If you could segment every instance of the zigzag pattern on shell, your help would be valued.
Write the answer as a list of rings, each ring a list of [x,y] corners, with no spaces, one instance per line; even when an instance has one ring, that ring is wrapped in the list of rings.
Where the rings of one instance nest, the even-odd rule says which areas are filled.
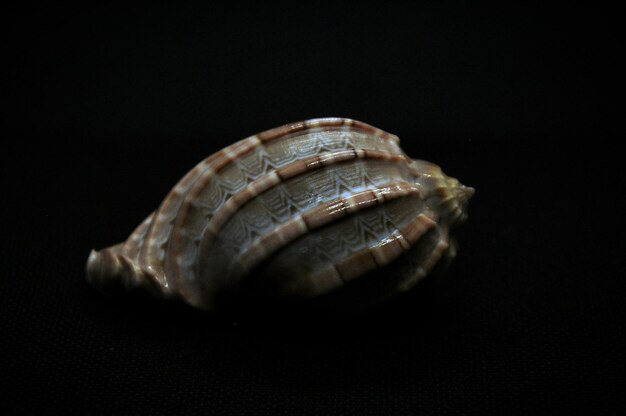
[[[90,254],[87,267],[88,281],[103,290],[111,286],[148,289],[160,296],[180,299],[194,306],[212,310],[220,293],[242,291],[250,281],[266,282],[267,291],[293,298],[317,296],[337,290],[359,290],[351,282],[377,268],[386,267],[398,274],[398,283],[374,297],[381,299],[411,287],[426,275],[449,249],[449,230],[466,219],[466,205],[474,190],[448,177],[434,164],[410,159],[401,149],[397,137],[364,123],[348,119],[328,118],[288,124],[244,139],[203,160],[176,184],[155,212],[143,221],[124,243]]]

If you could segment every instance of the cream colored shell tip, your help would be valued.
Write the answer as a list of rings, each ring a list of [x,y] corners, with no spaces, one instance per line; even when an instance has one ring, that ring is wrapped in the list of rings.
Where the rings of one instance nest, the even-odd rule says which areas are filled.
[[[298,303],[345,293],[365,306],[411,288],[428,274],[440,260],[454,256],[454,245],[450,241],[449,230],[466,220],[466,208],[474,190],[445,175],[439,167],[429,162],[409,158],[400,147],[398,137],[361,122],[343,118],[323,118],[288,124],[241,140],[201,161],[176,184],[157,209],[141,223],[125,242],[89,254],[86,271],[88,281],[101,291],[143,289],[161,297],[179,299],[193,306],[208,310],[216,309],[240,295],[282,302]]]

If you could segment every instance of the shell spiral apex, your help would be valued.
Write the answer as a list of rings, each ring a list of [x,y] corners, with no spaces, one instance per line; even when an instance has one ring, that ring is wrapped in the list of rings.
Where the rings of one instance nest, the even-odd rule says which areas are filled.
[[[284,301],[319,299],[338,293],[349,293],[365,306],[411,288],[431,271],[441,258],[454,256],[449,231],[466,220],[468,202],[475,190],[446,175],[437,165],[408,157],[400,147],[398,137],[361,122],[343,118],[325,118],[292,123],[260,133],[235,143],[201,161],[176,184],[157,209],[136,228],[125,242],[89,254],[86,270],[88,282],[103,291],[147,290],[160,297],[179,299],[196,307],[209,310],[221,307],[223,300],[246,293],[265,299]]]

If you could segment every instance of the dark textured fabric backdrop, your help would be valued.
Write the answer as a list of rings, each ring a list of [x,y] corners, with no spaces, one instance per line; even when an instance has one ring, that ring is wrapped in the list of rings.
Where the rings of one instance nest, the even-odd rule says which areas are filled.
[[[623,212],[618,202],[625,182],[619,152],[610,140],[621,139],[617,60],[623,53],[610,11],[569,8],[478,8],[467,1],[437,7],[394,5],[376,8],[323,5],[201,7],[174,6],[78,8],[38,5],[6,10],[5,75],[2,156],[1,342],[2,413],[126,414],[363,415],[499,414],[618,413],[624,401],[626,296],[623,271]],[[317,325],[288,317],[277,323],[216,318],[181,307],[156,304],[143,300],[111,300],[98,295],[84,282],[84,266],[89,250],[121,242],[160,201],[178,179],[204,157],[237,140],[284,123],[321,116],[352,117],[399,135],[407,154],[439,163],[448,173],[477,189],[467,224],[458,231],[460,252],[449,274],[353,322]]]

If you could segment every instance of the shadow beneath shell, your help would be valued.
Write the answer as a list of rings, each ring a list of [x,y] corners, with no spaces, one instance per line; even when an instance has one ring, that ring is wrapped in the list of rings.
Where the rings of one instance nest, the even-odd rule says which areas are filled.
[[[437,299],[431,296],[433,287],[438,285],[440,279],[429,277],[407,292],[365,309],[355,306],[350,300],[330,298],[310,303],[283,304],[257,301],[252,299],[224,300],[229,305],[216,312],[208,312],[192,308],[180,302],[161,302],[141,293],[135,293],[127,296],[100,298],[110,312],[109,318],[125,321],[129,319],[134,320],[133,327],[141,327],[144,335],[152,334],[155,338],[172,337],[179,339],[191,338],[202,341],[225,335],[240,338],[251,338],[290,342],[338,342],[357,339],[377,339],[382,336],[386,338],[403,335],[410,331],[432,325],[430,318]]]

